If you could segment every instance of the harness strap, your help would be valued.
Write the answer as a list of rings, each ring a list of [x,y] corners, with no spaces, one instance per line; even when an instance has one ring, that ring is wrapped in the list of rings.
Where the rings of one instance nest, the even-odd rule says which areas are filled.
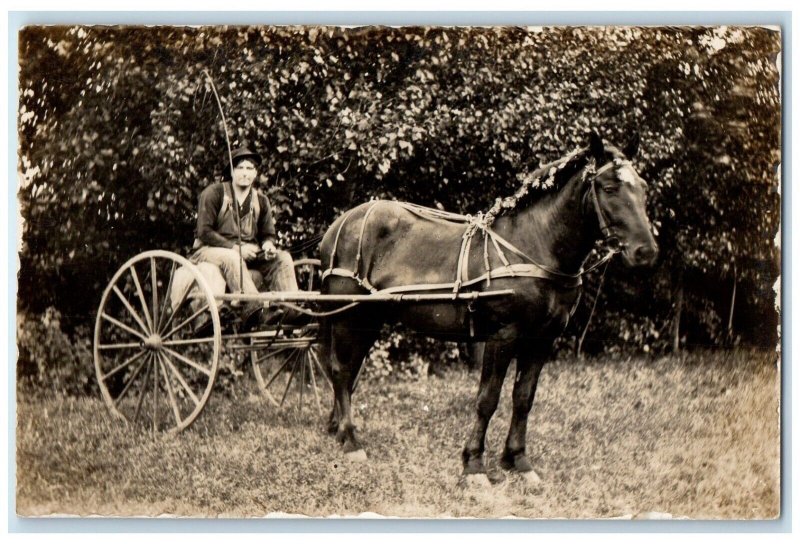
[[[489,229],[486,230],[487,234],[491,240],[495,248],[496,252],[504,265],[509,267],[510,263],[504,253],[500,247],[497,240],[495,236],[490,235]]]
[[[348,277],[352,278],[354,276],[353,272],[344,268],[340,268],[330,268],[324,271],[321,275],[321,279],[323,280],[329,276],[334,275],[332,276]]]
[[[358,275],[360,264],[362,251],[363,241],[364,234],[368,219],[377,205],[381,201],[375,201],[368,209],[364,215],[359,235],[357,247],[357,251],[354,270]]]
[[[632,162],[629,160],[623,160],[616,158],[607,163],[603,166],[599,168],[595,174],[595,178],[596,177],[604,173],[605,171],[615,167],[632,166]]]
[[[454,282],[449,283],[427,284],[414,284],[391,287],[380,290],[375,290],[375,292],[388,293],[398,293],[415,291],[442,290],[452,289]],[[351,279],[358,280],[353,272],[347,269],[339,268],[333,268],[325,271],[322,275],[322,280],[329,276],[347,277]]]
[[[607,219],[599,203],[597,192],[595,177],[591,182],[591,192],[592,200],[598,220],[599,225],[601,232],[605,238],[609,238],[611,230],[609,228]]]
[[[548,272],[534,264],[526,263],[518,263],[507,266],[498,267],[476,277],[462,282],[461,288],[471,287],[489,279],[529,277],[541,279],[552,280]],[[378,290],[362,278],[360,282],[372,293],[396,294],[410,292],[448,290],[453,289],[455,282],[431,284],[415,284],[396,286]],[[322,280],[329,276],[345,277],[359,281],[358,277],[350,270],[341,268],[332,268],[322,273]],[[572,283],[560,282],[566,287],[577,287],[581,285],[582,281],[580,277],[576,277]]]
[[[568,280],[580,277],[581,273],[580,271],[576,274],[568,274],[556,271],[544,265],[538,263],[532,258],[491,229],[487,228],[492,239],[504,247],[520,257],[528,261],[532,264],[550,274],[550,279],[557,280],[560,278],[564,278]]]
[[[335,257],[339,239],[343,228],[347,221],[354,208],[346,213],[342,220],[342,222],[339,227],[336,234],[331,254],[329,269],[333,269],[334,267]]]
[[[354,278],[359,284],[359,285],[363,287],[372,293],[377,293],[379,290],[372,285],[366,277],[360,277],[354,274]]]
[[[434,217],[432,218],[442,219],[453,222],[457,222],[468,223],[471,218],[470,216],[427,207],[412,203],[406,202],[394,202],[409,211],[416,215],[428,218]]]
[[[490,283],[492,279],[511,277],[533,277],[557,282],[566,287],[576,287],[581,285],[582,271],[575,275],[560,273],[538,263],[494,231],[483,224],[480,216],[476,218],[443,212],[411,204],[397,202],[404,208],[419,216],[430,217],[425,214],[429,209],[433,215],[451,220],[452,215],[469,222],[462,237],[454,282],[433,284],[417,284],[393,287],[387,292],[451,289],[455,297],[463,287],[471,286],[483,281]],[[380,201],[376,201],[365,213],[359,236],[355,270],[335,267],[335,253],[342,230],[352,210],[344,217],[337,231],[331,255],[329,268],[322,273],[322,280],[331,275],[353,279],[361,286],[373,293],[386,291],[376,289],[367,278],[359,276],[358,271],[360,266],[363,237],[368,217]],[[484,232],[484,265],[487,272],[471,280],[468,276],[469,254],[472,239],[478,229]],[[491,240],[503,266],[495,269],[490,269],[487,240]],[[503,251],[503,247],[529,262],[525,263],[511,264]]]
[[[533,263],[518,263],[493,269],[490,271],[468,281],[463,283],[463,287],[468,287],[488,279],[527,277],[549,280],[555,279],[550,274],[550,272]],[[581,285],[582,281],[580,276],[573,277],[572,281],[558,280],[558,282],[565,287],[577,287]]]
[[[331,268],[322,273],[321,280],[324,281],[329,276],[345,277],[346,278],[355,280],[360,285],[372,293],[377,292],[377,289],[366,280],[357,276],[354,272],[348,269],[336,267],[338,268]]]
[[[488,234],[484,228],[483,235],[484,247],[483,245],[484,252],[483,250],[484,267],[486,272],[490,271],[489,255],[488,250]],[[491,278],[487,278],[487,286],[491,284]]]
[[[469,250],[471,245],[471,241],[475,231],[474,224],[470,223],[467,227],[462,237],[462,242],[460,247],[458,260],[456,268],[456,279],[453,285],[453,292],[456,296],[460,289],[464,279],[468,276],[467,268],[469,259]]]

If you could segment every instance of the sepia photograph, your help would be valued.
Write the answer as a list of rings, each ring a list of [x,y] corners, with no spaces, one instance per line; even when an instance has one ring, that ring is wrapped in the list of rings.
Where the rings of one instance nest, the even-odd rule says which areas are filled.
[[[76,516],[228,518],[373,516],[410,519],[771,520],[781,517],[781,297],[782,35],[781,26],[265,26],[26,25],[19,31],[17,130],[19,236],[16,313],[16,514],[23,517]]]

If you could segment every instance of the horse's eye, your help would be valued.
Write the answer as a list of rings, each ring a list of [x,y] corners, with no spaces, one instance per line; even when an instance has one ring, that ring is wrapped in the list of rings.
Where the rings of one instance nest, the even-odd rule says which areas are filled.
[[[608,186],[604,186],[602,190],[606,193],[611,194],[618,192],[618,187],[614,185],[606,185]]]

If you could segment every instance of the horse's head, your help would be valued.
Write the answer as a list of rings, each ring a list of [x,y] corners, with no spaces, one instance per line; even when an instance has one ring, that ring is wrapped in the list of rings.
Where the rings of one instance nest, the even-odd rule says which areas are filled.
[[[590,139],[589,150],[596,162],[596,171],[588,180],[587,205],[596,214],[601,232],[609,242],[617,244],[627,266],[651,266],[658,256],[658,247],[653,236],[650,223],[646,211],[646,200],[647,184],[634,169],[630,161],[638,151],[639,139],[636,134],[622,152],[614,146],[604,144],[600,136],[593,132]]]

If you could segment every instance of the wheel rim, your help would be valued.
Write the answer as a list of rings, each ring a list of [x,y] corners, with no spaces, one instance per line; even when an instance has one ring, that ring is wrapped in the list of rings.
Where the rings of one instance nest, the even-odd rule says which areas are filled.
[[[181,256],[165,251],[149,251],[136,256],[124,264],[113,277],[103,294],[97,315],[94,340],[94,356],[96,375],[104,400],[115,415],[131,423],[141,424],[154,431],[178,432],[193,422],[206,404],[218,371],[221,338],[219,317],[216,302],[209,286],[196,267]],[[194,334],[199,321],[209,321],[208,331],[198,337]]]
[[[271,335],[263,338],[254,336],[251,340],[251,361],[259,390],[270,403],[281,410],[287,406],[294,406],[301,412],[306,409],[323,414],[321,389],[332,389],[331,383],[318,355],[316,343],[318,334],[318,326],[314,323],[301,328],[274,329],[263,333]],[[294,264],[299,287],[306,291],[314,291],[320,284],[320,261],[316,259],[297,259]]]

